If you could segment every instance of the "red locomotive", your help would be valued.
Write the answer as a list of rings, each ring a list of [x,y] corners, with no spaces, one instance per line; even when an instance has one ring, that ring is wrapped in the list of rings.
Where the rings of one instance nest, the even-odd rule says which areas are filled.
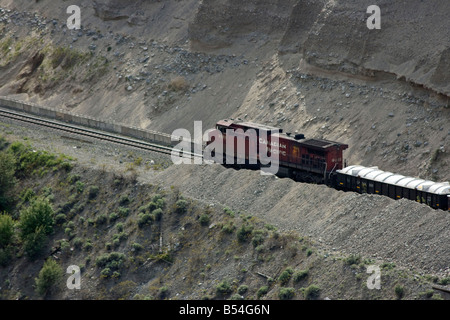
[[[306,139],[303,134],[296,134],[284,133],[280,128],[230,119],[217,122],[215,131],[210,131],[206,151],[213,149],[215,153],[221,153],[215,158],[218,162],[237,167],[261,168],[267,165],[265,153],[272,155],[271,161],[276,162],[277,176],[288,177],[298,181],[325,184],[339,190],[385,195],[394,199],[405,198],[426,204],[436,209],[450,210],[450,183],[437,183],[416,178],[404,176],[382,171],[375,167],[368,168],[360,166],[351,166],[344,168],[343,151],[348,148],[347,144],[321,139]],[[207,149],[214,145],[215,148]]]
[[[231,147],[232,153],[232,164],[229,160],[225,163],[235,165],[242,164],[246,166],[256,165],[257,166],[261,165],[261,146],[265,147],[269,154],[278,155],[276,158],[279,169],[277,175],[291,178],[297,181],[332,184],[335,183],[335,171],[343,168],[343,151],[348,148],[347,144],[321,139],[306,139],[303,134],[296,134],[284,133],[282,129],[250,122],[238,121],[230,119],[217,122],[216,129],[220,131],[223,142],[223,155],[230,149],[229,138],[232,133],[234,142]],[[256,152],[251,152],[251,150],[256,150]]]

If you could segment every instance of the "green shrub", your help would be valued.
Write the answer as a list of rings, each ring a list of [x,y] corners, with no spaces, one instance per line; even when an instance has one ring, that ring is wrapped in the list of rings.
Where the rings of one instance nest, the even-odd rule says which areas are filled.
[[[205,213],[203,214],[199,217],[199,221],[202,226],[205,226],[209,224],[210,220],[210,218],[208,214]]]
[[[22,201],[23,202],[28,202],[34,199],[36,195],[34,191],[30,188],[27,188],[21,192],[19,197]]]
[[[135,242],[135,243],[132,244],[132,249],[133,249],[137,252],[142,250],[143,248],[144,247],[140,244]]]
[[[305,289],[304,292],[305,299],[310,300],[318,298],[320,294],[320,289],[319,287],[314,285],[311,285]]]
[[[254,227],[252,225],[248,224],[243,224],[239,229],[237,233],[237,237],[239,242],[246,242],[251,234],[253,230]]]
[[[155,203],[156,203],[157,208],[164,209],[165,205],[165,200],[162,198],[158,198],[160,199],[157,199]]]
[[[68,201],[62,205],[62,211],[66,213],[68,212],[73,208],[77,201],[77,197],[74,193],[73,195],[69,196]]]
[[[24,251],[27,256],[31,258],[35,258],[36,256],[40,254],[45,245],[47,238],[47,236],[44,230],[43,226],[38,226],[33,233],[28,234],[24,236],[22,236],[23,248]]]
[[[13,155],[7,152],[0,152],[0,211],[3,211],[7,209],[13,201],[14,189],[16,182],[15,174],[16,166],[16,160]]]
[[[256,247],[262,244],[264,241],[266,234],[267,233],[263,230],[256,230],[252,231],[252,243],[254,247]]]
[[[55,219],[55,223],[58,225],[63,224],[66,220],[66,215],[63,213],[59,213],[61,214],[56,215]]]
[[[224,225],[223,224],[222,231],[229,234],[233,233],[236,228],[233,223],[233,221],[229,221],[229,222]]]
[[[59,169],[63,163],[66,158],[64,155],[57,156],[46,151],[36,151],[29,145],[24,145],[23,143],[16,141],[11,144],[10,149],[15,157],[17,162],[16,163],[16,167],[17,171],[21,174],[40,172],[44,173],[46,168],[51,168],[55,170]]]
[[[159,221],[161,219],[162,215],[163,212],[161,208],[156,208],[158,209],[153,210],[151,216],[152,214],[152,219],[155,221]]]
[[[394,289],[394,291],[398,299],[402,299],[404,295],[404,287],[400,285],[397,285]]]
[[[269,287],[267,286],[263,286],[259,289],[258,289],[257,293],[257,297],[260,298],[265,295],[266,295],[269,289]]]
[[[141,228],[152,223],[153,219],[152,220],[152,215],[148,213],[139,213],[138,216],[138,220],[137,222],[139,227]]]
[[[104,268],[103,270],[102,268],[101,275],[103,277],[108,277],[112,275],[112,272],[110,268]]]
[[[181,214],[186,212],[187,210],[187,201],[183,199],[179,199],[175,204],[175,210],[176,212]]]
[[[73,239],[73,246],[78,249],[80,249],[81,248],[83,244],[83,240],[79,237],[77,237]]]
[[[444,300],[442,296],[438,293],[436,293],[432,295],[431,299],[434,300]]]
[[[122,217],[127,217],[129,215],[130,209],[128,208],[123,207],[119,207],[118,210],[118,214]]]
[[[120,273],[113,273],[118,271],[122,266],[125,261],[126,258],[124,254],[119,252],[111,252],[110,254],[106,253],[99,256],[96,260],[96,265],[101,268],[103,268],[102,272],[101,270],[101,275],[104,277],[112,276],[115,277],[120,277]]]
[[[288,283],[292,276],[294,271],[293,270],[293,269],[289,267],[290,268],[286,268],[280,275],[278,279],[282,285],[284,285]]]
[[[80,181],[76,181],[75,186],[76,191],[81,194],[82,193],[84,192],[85,185],[86,184]]]
[[[231,293],[232,292],[232,288],[230,284],[227,280],[224,280],[216,286],[216,294],[219,296],[224,296]]]
[[[2,136],[0,136],[0,151],[1,151],[7,148],[9,144],[9,142]]]
[[[233,294],[230,298],[230,300],[243,300],[244,298],[243,296],[237,293]]]
[[[419,296],[422,298],[431,298],[434,293],[434,290],[432,289],[430,289],[424,292],[419,293]]]
[[[4,248],[11,244],[13,238],[14,232],[14,222],[11,216],[7,214],[0,214],[0,248]]]
[[[52,290],[62,279],[63,273],[61,266],[52,258],[47,259],[39,273],[38,277],[35,280],[36,290],[39,295],[44,296]]]
[[[128,238],[128,234],[126,232],[122,231],[122,232],[113,235],[113,239],[119,239],[121,241],[126,240]]]
[[[99,187],[97,186],[90,186],[88,190],[88,196],[91,201],[93,199],[96,198],[99,193]]]
[[[73,164],[69,162],[65,161],[63,162],[62,162],[60,166],[61,166],[61,168],[65,170],[67,172],[71,171],[73,168]]]
[[[70,238],[72,238],[74,236],[73,231],[73,229],[71,228],[65,228],[64,233]]]
[[[74,175],[70,175],[68,178],[68,182],[71,184],[74,184],[75,183],[81,179],[81,176],[78,174],[72,174]]]
[[[120,217],[118,213],[114,212],[109,215],[109,219],[110,221],[114,221],[118,219]]]
[[[119,204],[123,206],[124,205],[128,205],[130,202],[129,196],[127,195],[122,195],[119,200]]]
[[[295,289],[290,287],[288,288],[280,288],[279,291],[278,296],[280,300],[287,300],[292,299],[295,295]]]
[[[224,214],[225,213],[231,217],[234,217],[235,215],[235,214],[230,208],[226,207],[222,210],[224,210]]]
[[[107,222],[108,218],[106,214],[100,214],[96,219],[96,224],[99,225],[105,224]]]
[[[345,263],[349,265],[359,264],[361,260],[361,257],[359,255],[355,255],[353,254],[351,255],[345,259]]]
[[[161,299],[162,299],[166,298],[169,294],[169,290],[167,286],[164,286],[160,288],[158,294]]]
[[[242,285],[238,287],[237,292],[237,293],[241,295],[245,294],[248,290],[248,286],[246,285]]]
[[[91,250],[93,246],[92,241],[91,239],[87,239],[84,244],[83,247],[83,248],[85,251],[89,251]]]
[[[308,276],[308,270],[302,270],[295,272],[293,276],[293,280],[295,283],[299,282]]]
[[[52,208],[47,200],[40,199],[36,199],[31,203],[29,207],[25,209],[20,212],[20,218],[19,227],[21,230],[21,236],[24,237],[35,232],[38,227],[42,227],[44,234],[49,235],[53,230],[54,220],[53,218],[54,212]]]
[[[54,70],[59,66],[64,70],[68,70],[80,63],[87,61],[89,57],[89,53],[84,53],[80,51],[71,48],[65,47],[56,47],[53,51],[50,57],[50,64]]]
[[[0,249],[0,266],[4,267],[7,266],[11,259],[13,254],[13,250],[11,246],[7,246],[9,247],[1,248]]]

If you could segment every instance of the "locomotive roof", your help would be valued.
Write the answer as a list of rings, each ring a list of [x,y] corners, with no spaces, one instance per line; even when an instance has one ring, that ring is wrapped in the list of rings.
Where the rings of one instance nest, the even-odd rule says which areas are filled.
[[[245,121],[236,121],[233,119],[226,119],[218,122],[217,124],[229,127],[233,124],[244,127],[248,128],[271,131],[276,131],[275,135],[281,138],[288,140],[294,141],[303,145],[304,146],[316,149],[326,149],[336,145],[347,148],[348,145],[333,141],[322,139],[296,139],[294,134],[288,134],[283,132],[283,129],[276,127]]]
[[[227,126],[234,124],[250,128],[257,129],[263,129],[269,131],[269,130],[274,131],[282,132],[282,129],[277,127],[270,126],[262,124],[253,123],[253,122],[236,121],[233,119],[225,119],[220,121],[216,124]]]
[[[328,148],[332,146],[336,146],[336,145],[348,147],[346,144],[344,144],[337,142],[327,140],[323,139],[308,139],[300,141],[302,142],[300,143],[305,146],[310,147],[322,149],[324,149]]]
[[[379,170],[378,167],[366,167],[358,165],[352,165],[341,170],[337,170],[337,172],[358,177],[365,178],[371,180],[399,186],[411,189],[416,189],[422,191],[443,195],[446,194],[450,195],[450,186],[449,182],[443,182],[439,183],[414,177],[409,177]]]

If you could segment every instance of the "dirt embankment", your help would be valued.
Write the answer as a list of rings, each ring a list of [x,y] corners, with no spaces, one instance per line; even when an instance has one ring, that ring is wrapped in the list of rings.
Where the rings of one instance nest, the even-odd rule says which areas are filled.
[[[207,202],[218,204],[259,217],[285,231],[293,230],[317,240],[327,249],[348,254],[362,254],[369,257],[393,262],[409,269],[446,274],[450,271],[448,264],[450,260],[449,249],[446,244],[450,238],[450,217],[447,212],[432,209],[424,205],[407,200],[396,201],[382,196],[341,192],[324,186],[296,183],[289,179],[280,179],[264,176],[256,171],[226,169],[218,165],[209,166],[189,165],[185,166],[173,166],[161,173],[156,180],[178,187],[187,196]]]
[[[345,154],[349,164],[378,165],[381,169],[441,181],[450,180],[448,149],[450,111],[448,101],[449,39],[440,31],[449,29],[448,22],[443,16],[448,10],[448,3],[440,1],[411,1],[406,9],[400,4],[383,1],[378,4],[381,10],[381,30],[368,30],[366,23],[368,2],[298,1],[249,1],[244,4],[237,1],[127,1],[78,1],[82,14],[82,30],[68,30],[66,26],[66,4],[43,0],[38,2],[1,0],[0,5],[8,10],[0,12],[1,46],[5,54],[0,57],[0,95],[17,95],[22,99],[75,112],[170,133],[179,127],[192,130],[194,121],[203,121],[204,129],[211,128],[220,119],[232,117],[281,127],[288,131],[299,131],[307,136],[337,140],[351,145]]]
[[[310,1],[249,1],[244,5],[238,2],[203,1],[190,28],[190,39],[211,48],[235,45],[246,39],[251,43],[251,36],[264,35],[275,35],[282,38],[272,38],[274,42],[279,42],[279,52],[284,53],[300,53],[308,63],[326,69],[344,72],[352,74],[369,75],[379,71],[393,74],[398,78],[429,88],[434,91],[448,96],[450,92],[450,77],[444,70],[448,69],[449,59],[448,37],[441,31],[450,29],[450,21],[444,17],[450,8],[448,2],[436,1],[411,1],[407,7],[401,4],[383,1],[377,3],[381,12],[381,29],[369,30],[365,22],[370,15],[366,11],[372,1],[351,1],[341,2],[318,0]]]

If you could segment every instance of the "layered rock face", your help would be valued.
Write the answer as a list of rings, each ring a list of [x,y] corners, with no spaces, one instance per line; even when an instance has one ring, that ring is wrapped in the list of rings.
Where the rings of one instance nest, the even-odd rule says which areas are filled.
[[[322,68],[356,74],[370,75],[376,72],[384,72],[428,88],[445,95],[450,94],[449,67],[450,60],[448,30],[450,30],[450,21],[446,16],[450,9],[450,3],[445,1],[427,1],[413,0],[406,4],[384,0],[376,2],[380,9],[381,29],[368,29],[366,21],[372,15],[366,11],[373,1],[339,1],[309,0],[287,1],[232,1],[204,0],[200,6],[194,20],[190,25],[190,40],[197,44],[196,48],[217,48],[232,45],[236,42],[252,36],[273,35],[281,36],[279,40],[279,53],[300,53],[308,63]]]

